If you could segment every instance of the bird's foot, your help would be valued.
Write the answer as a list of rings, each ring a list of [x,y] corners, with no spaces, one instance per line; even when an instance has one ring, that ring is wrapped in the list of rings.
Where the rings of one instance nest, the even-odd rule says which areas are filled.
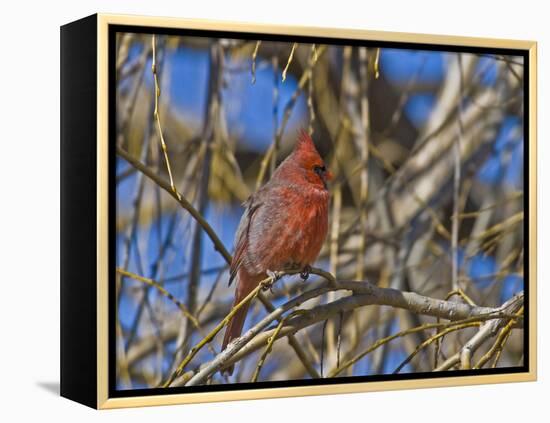
[[[268,275],[269,279],[263,283],[262,289],[264,292],[268,290],[272,293],[273,293],[272,287],[275,282],[282,277],[281,276],[278,272],[271,271],[270,269],[266,270],[266,274]]]
[[[304,281],[306,281],[309,277],[310,274],[312,270],[311,266],[308,264],[306,264],[303,268],[300,274],[301,279]]]

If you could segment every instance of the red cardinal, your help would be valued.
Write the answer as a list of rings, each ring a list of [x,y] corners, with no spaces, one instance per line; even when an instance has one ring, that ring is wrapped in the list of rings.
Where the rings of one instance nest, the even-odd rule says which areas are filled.
[[[311,138],[305,131],[301,131],[294,150],[277,168],[269,181],[243,204],[246,208],[237,230],[235,241],[236,249],[230,268],[230,285],[235,278],[236,284],[234,306],[246,297],[267,276],[267,272],[281,271],[291,266],[307,269],[316,260],[326,236],[328,228],[329,193],[327,189],[327,183],[333,175],[328,171]],[[234,339],[240,336],[248,309],[247,305],[237,311],[227,326],[222,346],[222,351]],[[234,371],[232,367],[225,370],[230,374]]]

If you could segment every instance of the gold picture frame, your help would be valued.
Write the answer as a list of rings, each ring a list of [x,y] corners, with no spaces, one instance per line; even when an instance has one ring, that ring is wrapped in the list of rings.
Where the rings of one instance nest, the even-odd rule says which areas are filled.
[[[345,29],[271,25],[174,18],[98,14],[62,27],[62,103],[62,166],[62,215],[62,368],[61,395],[98,409],[270,398],[454,386],[495,383],[535,381],[537,376],[537,295],[536,291],[537,207],[537,44],[533,41],[527,41]],[[294,37],[317,37],[325,39],[389,42],[448,47],[499,49],[511,49],[524,52],[528,62],[525,112],[525,125],[528,132],[528,156],[524,159],[528,167],[528,237],[527,274],[526,287],[529,313],[526,350],[528,366],[526,371],[439,377],[407,378],[392,380],[279,387],[263,387],[221,391],[214,388],[204,392],[168,393],[111,396],[109,392],[109,344],[113,342],[110,333],[109,285],[112,269],[108,261],[110,244],[109,223],[112,216],[109,211],[110,193],[109,179],[110,131],[109,113],[110,101],[109,45],[110,27],[136,27],[156,29],[178,29]],[[89,201],[82,205],[74,204],[76,192],[85,188],[85,180],[81,185],[70,187],[65,185],[69,178],[77,178],[79,173],[88,171],[78,160],[86,160],[86,155],[95,154],[95,161],[89,165],[96,170],[87,181],[94,181],[95,189],[89,193]],[[70,232],[78,231],[83,219],[95,232],[95,239],[88,239],[94,247],[85,258],[76,258],[71,255],[83,239],[71,238]],[[84,277],[77,283],[93,285],[87,293],[94,296],[88,305],[95,310],[72,304],[81,291],[75,284],[75,266],[86,264],[91,280]],[[91,113],[90,104],[81,106],[82,99],[70,95],[81,83],[92,90],[90,101],[95,97],[95,116],[88,116],[80,128],[76,128],[79,114]],[[86,63],[75,64],[83,53],[95,67],[86,82],[77,82],[76,66],[85,67]],[[76,145],[80,131],[93,126],[95,133],[89,133],[88,147]],[[95,203],[95,211],[79,220],[70,213],[83,215],[81,207],[88,207]],[[95,351],[89,355],[82,352],[93,343]],[[84,156],[80,155],[79,148],[89,148]],[[84,332],[83,327],[93,328]]]

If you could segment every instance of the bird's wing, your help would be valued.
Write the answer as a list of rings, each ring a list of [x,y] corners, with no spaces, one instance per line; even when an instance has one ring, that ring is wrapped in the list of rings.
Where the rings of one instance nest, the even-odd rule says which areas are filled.
[[[251,196],[244,204],[246,207],[245,211],[242,216],[236,233],[236,243],[235,252],[230,267],[230,275],[229,284],[230,286],[236,276],[240,266],[244,257],[244,252],[246,251],[248,243],[248,236],[251,223],[255,213],[262,203],[255,201],[255,197]]]

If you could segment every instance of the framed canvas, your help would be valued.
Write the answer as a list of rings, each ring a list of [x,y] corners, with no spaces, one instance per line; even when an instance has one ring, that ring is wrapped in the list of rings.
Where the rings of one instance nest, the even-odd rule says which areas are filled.
[[[97,14],[61,27],[61,395],[95,408],[108,408],[536,380],[536,42],[337,29],[278,26]]]

